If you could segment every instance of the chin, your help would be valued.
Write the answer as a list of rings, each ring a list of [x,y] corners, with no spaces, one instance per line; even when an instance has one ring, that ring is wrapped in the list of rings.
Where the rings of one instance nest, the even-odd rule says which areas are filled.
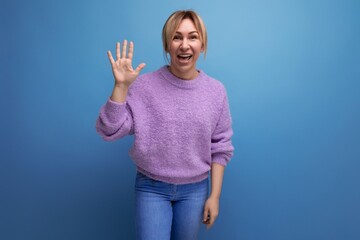
[[[182,66],[176,68],[177,70],[181,72],[186,73],[195,69],[196,69],[196,68],[195,64],[190,65]]]

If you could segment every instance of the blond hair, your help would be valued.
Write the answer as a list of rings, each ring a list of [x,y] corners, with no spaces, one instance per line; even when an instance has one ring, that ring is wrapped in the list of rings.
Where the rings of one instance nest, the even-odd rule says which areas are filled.
[[[207,33],[205,25],[203,21],[199,15],[195,12],[191,10],[179,10],[171,14],[165,23],[162,30],[162,36],[163,48],[165,55],[169,52],[169,47],[172,40],[182,20],[187,19],[189,19],[194,23],[195,27],[199,34],[200,41],[202,42],[202,46],[204,53],[204,57],[206,56],[207,46]]]

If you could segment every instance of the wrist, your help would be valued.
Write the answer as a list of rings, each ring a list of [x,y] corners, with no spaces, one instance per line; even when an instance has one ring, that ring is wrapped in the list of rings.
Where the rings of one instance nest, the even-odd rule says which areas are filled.
[[[113,89],[112,94],[110,98],[111,100],[117,102],[122,103],[126,101],[127,91],[128,93],[128,87],[125,85],[115,84]]]
[[[115,83],[114,86],[115,89],[118,89],[123,91],[127,91],[129,87],[129,84],[121,83]]]
[[[220,198],[220,194],[212,193],[211,193],[209,197],[210,198],[215,200],[219,200]]]

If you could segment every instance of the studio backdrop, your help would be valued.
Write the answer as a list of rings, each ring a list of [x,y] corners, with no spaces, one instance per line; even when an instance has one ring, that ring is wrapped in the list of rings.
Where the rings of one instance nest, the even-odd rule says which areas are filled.
[[[213,228],[208,231],[203,227],[199,239],[214,240],[320,240],[360,240],[360,106],[360,2],[348,0],[289,0],[230,1],[172,0],[134,1],[106,0],[102,1],[6,0],[1,2],[1,80],[0,99],[1,103],[0,216],[0,239],[7,240],[97,240],[134,239],[134,190],[135,166],[127,153],[133,142],[132,136],[113,142],[104,142],[95,130],[95,122],[100,108],[111,94],[113,78],[106,52],[115,50],[115,42],[127,39],[135,42],[134,66],[144,61],[147,65],[142,73],[151,72],[166,64],[162,49],[161,32],[163,24],[172,12],[179,9],[193,9],[201,15],[207,27],[209,40],[207,58],[200,57],[198,68],[222,82],[228,93],[234,130],[233,143],[235,147],[234,156],[226,168],[220,205],[220,214]]]

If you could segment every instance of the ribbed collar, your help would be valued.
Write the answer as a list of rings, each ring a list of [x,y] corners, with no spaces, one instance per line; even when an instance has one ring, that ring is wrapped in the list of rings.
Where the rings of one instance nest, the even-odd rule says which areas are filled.
[[[172,84],[180,88],[188,89],[192,89],[197,87],[202,84],[202,83],[205,78],[205,74],[202,70],[198,70],[199,72],[198,76],[194,79],[190,80],[185,80],[177,77],[169,71],[168,66],[167,64],[159,69],[160,73],[163,77],[165,79],[171,83]]]

